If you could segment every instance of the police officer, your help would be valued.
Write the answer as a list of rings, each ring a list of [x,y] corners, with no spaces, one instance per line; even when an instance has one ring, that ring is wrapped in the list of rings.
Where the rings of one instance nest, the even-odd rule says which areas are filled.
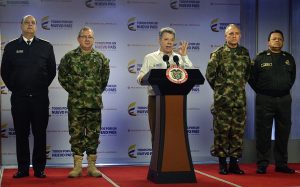
[[[36,20],[32,15],[27,15],[22,18],[21,25],[22,35],[18,38],[8,43],[5,47],[2,60],[1,71],[2,78],[8,89],[12,92],[11,99],[11,109],[16,137],[16,146],[18,167],[18,171],[12,176],[15,178],[20,178],[29,176],[30,158],[29,140],[28,139],[30,132],[30,124],[34,140],[34,144],[32,158],[32,163],[34,171],[34,176],[41,178],[45,178],[46,176],[44,172],[46,161],[46,129],[48,124],[49,112],[49,107],[48,88],[56,74],[56,65],[53,47],[50,43],[35,36],[36,30]]]
[[[97,153],[101,124],[101,109],[103,108],[102,99],[102,93],[107,85],[110,73],[109,64],[109,60],[101,53],[96,51],[93,47],[94,41],[94,33],[92,29],[88,27],[83,27],[80,31],[77,38],[80,46],[77,48],[67,53],[60,61],[58,79],[63,88],[69,93],[68,102],[68,108],[69,112],[68,116],[69,120],[69,129],[71,149],[74,157],[74,169],[69,173],[69,177],[73,178],[82,175],[82,165],[83,153],[86,152],[88,161],[88,175],[96,177],[101,177],[102,175],[95,165],[97,158]]]
[[[255,59],[252,68],[249,83],[256,93],[256,109],[255,113],[256,135],[257,165],[257,174],[265,174],[268,166],[271,152],[271,139],[273,120],[275,118],[275,144],[274,148],[275,168],[275,172],[291,173],[295,173],[295,171],[287,166],[287,161],[288,157],[287,148],[291,125],[291,103],[292,101],[290,91],[295,81],[296,73],[296,68],[294,59],[291,54],[281,50],[283,46],[284,38],[283,33],[279,30],[273,30],[268,37],[268,43],[269,49],[258,54]]]
[[[239,45],[240,37],[241,37],[240,30],[235,24],[229,24],[225,30],[225,44],[214,51],[211,56],[207,66],[206,74],[206,78],[214,92],[214,102],[211,109],[213,116],[214,144],[211,149],[211,155],[219,158],[219,173],[225,175],[230,172],[239,175],[244,174],[244,171],[239,168],[238,160],[242,155],[242,149],[243,139],[246,117],[246,101],[245,86],[248,80],[250,72],[250,57],[247,49]],[[229,167],[227,167],[227,157],[230,157]]]

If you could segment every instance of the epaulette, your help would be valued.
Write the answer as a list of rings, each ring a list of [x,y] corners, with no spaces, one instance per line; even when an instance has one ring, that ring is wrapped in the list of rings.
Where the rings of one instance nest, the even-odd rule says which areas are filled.
[[[213,53],[215,53],[219,51],[223,50],[224,46],[221,46],[219,47],[212,52]]]
[[[225,46],[221,46],[219,47],[212,52],[210,54],[210,58],[215,57],[218,55],[216,54],[220,52],[218,51],[222,51],[224,47]]]
[[[264,51],[257,53],[257,56],[263,55],[268,53],[268,50],[264,50]]]
[[[291,54],[289,52],[283,51],[282,52],[283,56],[291,56]]]
[[[43,42],[51,43],[49,41],[44,39],[38,38],[37,39],[42,41]]]

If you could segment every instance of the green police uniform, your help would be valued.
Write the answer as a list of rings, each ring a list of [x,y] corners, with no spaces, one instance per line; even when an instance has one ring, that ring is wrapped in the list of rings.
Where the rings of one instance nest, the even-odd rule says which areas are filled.
[[[229,157],[240,158],[242,153],[242,147],[246,116],[246,99],[245,86],[249,77],[251,61],[249,55],[248,50],[240,45],[236,48],[231,49],[225,44],[224,46],[220,47],[213,52],[207,66],[206,74],[206,78],[214,92],[214,103],[211,110],[213,115],[214,143],[211,150],[212,156],[221,157]]]
[[[69,93],[68,101],[69,133],[71,137],[70,139],[71,149],[74,155],[81,155],[81,157],[86,150],[87,155],[95,154],[99,143],[99,139],[101,124],[101,110],[103,107],[102,98],[102,94],[108,82],[110,72],[109,65],[109,60],[101,53],[93,49],[90,53],[86,54],[81,51],[80,47],[79,47],[67,53],[61,60],[58,70],[58,79],[63,88]]]

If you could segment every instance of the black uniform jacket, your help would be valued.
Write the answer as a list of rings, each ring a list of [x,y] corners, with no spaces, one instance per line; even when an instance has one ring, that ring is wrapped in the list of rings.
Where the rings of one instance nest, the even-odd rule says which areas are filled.
[[[24,41],[22,35],[21,37],[10,42],[5,46],[2,60],[1,69],[1,75],[3,80],[7,87],[13,94],[22,95],[36,95],[46,93],[48,93],[48,88],[54,78],[56,74],[56,63],[54,54],[53,47],[50,43],[44,40],[35,37],[30,45],[29,45]]]
[[[289,94],[292,87],[295,81],[296,75],[296,66],[295,61],[292,55],[284,51],[277,55],[279,55],[278,61],[274,61],[272,52],[269,49],[258,54],[254,60],[254,64],[252,66],[251,71],[251,75],[249,81],[250,86],[252,87],[255,92],[260,94],[277,97],[283,96]]]

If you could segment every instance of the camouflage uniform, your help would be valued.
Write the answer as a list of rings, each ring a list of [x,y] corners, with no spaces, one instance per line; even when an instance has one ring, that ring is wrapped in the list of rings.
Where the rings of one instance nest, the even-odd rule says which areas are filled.
[[[214,103],[212,106],[211,111],[213,115],[214,141],[211,151],[212,156],[221,157],[231,157],[240,158],[242,153],[242,147],[246,115],[246,101],[245,86],[249,77],[251,60],[247,49],[241,46],[231,49],[225,44],[224,46],[220,47],[212,53],[206,71],[206,78],[214,92]]]
[[[102,92],[104,91],[108,81],[110,72],[109,65],[109,60],[103,54],[92,49],[91,53],[85,54],[81,51],[80,47],[77,48],[69,52],[62,58],[59,66],[58,79],[63,88],[69,93],[68,101],[69,133],[71,137],[70,139],[71,149],[74,155],[81,155],[81,157],[86,150],[87,155],[92,154],[96,154],[99,139],[101,124],[101,109],[103,108],[102,97]]]

